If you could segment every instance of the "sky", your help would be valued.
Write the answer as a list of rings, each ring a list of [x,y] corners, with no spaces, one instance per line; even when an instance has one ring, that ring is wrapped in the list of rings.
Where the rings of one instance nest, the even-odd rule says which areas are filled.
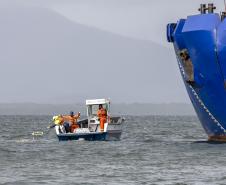
[[[96,0],[83,0],[81,1],[64,1],[64,3],[57,3],[50,5],[54,10],[60,13],[70,19],[79,23],[93,26],[112,32],[135,38],[147,40],[151,40],[157,43],[159,43],[165,46],[169,46],[165,39],[165,34],[164,30],[167,23],[172,22],[176,22],[180,18],[186,18],[187,15],[192,14],[196,14],[198,13],[197,9],[201,3],[211,3],[211,1],[201,0],[172,0],[168,1],[164,0]],[[221,12],[224,8],[223,0],[215,0],[214,2],[218,8]]]
[[[5,4],[13,5],[15,2],[26,5],[37,6],[48,8],[57,12],[69,19],[78,23],[91,26],[128,37],[147,40],[150,40],[165,46],[170,47],[170,44],[167,43],[165,39],[165,34],[164,30],[167,23],[171,22],[175,22],[180,18],[185,18],[189,15],[198,13],[198,8],[201,3],[214,3],[217,8],[216,12],[220,12],[225,9],[224,4],[224,0],[216,0],[212,1],[206,0],[172,0],[168,1],[164,0],[97,0],[41,0],[38,1],[34,0],[10,0],[6,1],[4,0]]]
[[[4,25],[0,30],[0,61],[1,65],[0,82],[2,87],[0,94],[0,103],[28,102],[41,103],[72,103],[83,102],[89,98],[109,98],[118,103],[132,103],[136,102],[145,103],[188,103],[189,101],[179,73],[172,45],[166,42],[165,33],[166,23],[175,22],[180,18],[184,18],[188,15],[198,13],[199,4],[208,1],[194,0],[107,0],[38,0],[0,0],[0,24]],[[223,10],[223,0],[218,0],[214,2],[218,7],[217,11]]]

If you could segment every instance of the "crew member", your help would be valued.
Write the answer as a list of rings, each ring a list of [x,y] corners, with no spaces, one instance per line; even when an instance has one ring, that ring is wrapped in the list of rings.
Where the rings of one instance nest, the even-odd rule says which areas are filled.
[[[79,128],[79,124],[78,126],[77,121],[80,117],[80,112],[77,113],[77,115],[74,115],[74,112],[72,111],[71,110],[70,115],[68,115],[64,116],[64,120],[69,124],[69,131],[72,133],[74,133],[75,129]]]
[[[55,127],[57,133],[65,133],[65,129],[63,123],[64,125],[64,120],[62,115],[57,115],[59,116],[54,116],[53,119],[54,124],[51,125],[47,127],[47,128],[51,129],[49,128],[54,128]]]
[[[106,123],[107,119],[107,113],[106,109],[104,109],[102,104],[100,104],[99,107],[99,109],[97,113],[98,116],[100,121],[100,132],[104,132],[104,124]]]

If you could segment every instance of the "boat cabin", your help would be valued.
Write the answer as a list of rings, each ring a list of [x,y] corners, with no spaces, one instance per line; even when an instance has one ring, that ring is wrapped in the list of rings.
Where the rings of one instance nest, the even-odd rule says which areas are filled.
[[[104,109],[106,109],[108,117],[109,119],[110,117],[110,100],[106,99],[95,99],[91,100],[86,100],[87,111],[88,123],[88,127],[91,132],[95,132],[99,131],[100,127],[99,129],[100,122],[99,119],[97,115],[97,113],[99,109],[99,105],[102,105]],[[106,132],[108,123],[105,123],[104,128],[104,132]]]

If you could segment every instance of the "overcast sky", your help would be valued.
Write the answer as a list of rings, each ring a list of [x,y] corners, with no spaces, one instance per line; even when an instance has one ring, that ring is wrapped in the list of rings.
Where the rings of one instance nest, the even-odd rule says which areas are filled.
[[[69,19],[79,23],[92,26],[112,32],[135,38],[151,40],[169,47],[169,45],[165,39],[165,27],[168,22],[175,22],[180,18],[185,18],[189,15],[198,13],[198,8],[201,3],[214,3],[217,8],[216,12],[220,12],[224,10],[224,0],[175,0],[166,1],[168,0],[62,0],[13,0],[3,1],[7,4],[15,4],[15,2],[27,5],[41,6],[42,7],[50,8],[61,14]]]
[[[80,23],[93,26],[109,31],[124,35],[141,39],[146,39],[154,41],[163,45],[168,46],[168,43],[166,43],[165,34],[164,30],[167,23],[176,21],[180,18],[184,18],[190,14],[197,14],[200,3],[211,3],[211,1],[201,0],[106,0],[85,0],[73,1],[75,0],[67,1],[67,0],[62,3],[55,3],[51,5],[53,9],[70,19]],[[218,8],[219,11],[223,10],[224,7],[223,0],[214,0],[214,2]]]
[[[25,102],[48,103],[67,103],[82,102],[88,98],[110,97],[116,102],[141,102],[156,103],[189,102],[178,69],[172,46],[166,42],[165,29],[167,23],[174,22],[191,14],[196,14],[200,3],[208,2],[210,1],[192,0],[72,0],[0,0],[0,23],[2,27],[0,31],[0,60],[1,66],[0,81],[1,85],[0,102]],[[97,84],[101,74],[93,76],[92,71],[106,70],[110,68],[110,72],[105,73],[105,77],[101,83],[107,87],[102,90]],[[215,0],[219,12],[223,10],[223,0]],[[69,87],[71,83],[76,85]],[[57,84],[61,84],[60,89]]]

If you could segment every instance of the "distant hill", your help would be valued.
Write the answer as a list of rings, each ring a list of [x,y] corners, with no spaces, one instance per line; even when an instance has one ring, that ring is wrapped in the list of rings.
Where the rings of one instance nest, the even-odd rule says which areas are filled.
[[[1,66],[0,81],[1,87],[0,98],[0,102],[26,102],[49,103],[61,103],[82,102],[84,99],[93,98],[109,97],[117,102],[182,102],[186,98],[184,88],[181,84],[181,80],[177,69],[175,57],[168,49],[149,41],[144,41],[132,39],[113,34],[90,27],[72,22],[60,15],[48,9],[29,6],[21,6],[18,0],[16,5],[7,6],[7,3],[0,4],[0,58]]]
[[[111,111],[113,115],[133,115],[137,116],[144,115],[195,115],[193,108],[190,104],[115,104],[111,106]],[[59,105],[53,104],[39,104],[29,103],[25,103],[23,104],[0,104],[0,115],[49,115],[64,114],[68,114],[72,109],[75,113],[76,112],[80,111],[84,117],[86,114],[86,107],[82,104],[63,104]]]

